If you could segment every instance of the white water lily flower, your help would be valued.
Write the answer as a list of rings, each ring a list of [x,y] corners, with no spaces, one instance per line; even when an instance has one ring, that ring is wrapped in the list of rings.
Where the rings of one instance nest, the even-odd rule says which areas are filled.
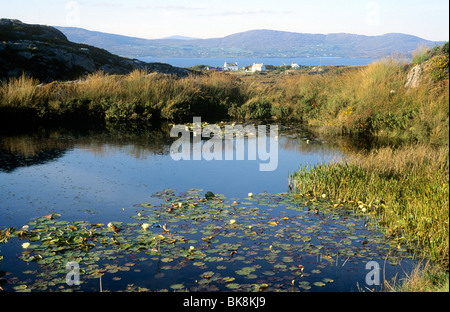
[[[193,252],[192,251],[196,248],[194,246],[190,246],[189,251]]]
[[[362,212],[366,212],[368,210],[366,208],[362,208]]]
[[[30,246],[30,243],[26,242],[27,243],[23,243],[22,246],[25,250],[26,249]]]
[[[248,197],[253,197],[253,193],[248,193]]]
[[[326,194],[322,194],[321,196],[322,198],[326,198]]]
[[[143,230],[147,230],[150,226],[151,225],[147,223],[143,223],[141,226]]]
[[[233,219],[231,220],[230,221],[230,225],[234,224],[234,223],[237,221]]]

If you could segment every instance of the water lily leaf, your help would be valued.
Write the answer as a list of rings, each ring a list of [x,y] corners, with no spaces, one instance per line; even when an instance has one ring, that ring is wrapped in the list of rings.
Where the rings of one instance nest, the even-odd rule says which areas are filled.
[[[184,288],[184,285],[182,284],[174,284],[169,287],[175,290],[179,290]]]
[[[241,288],[241,285],[236,283],[229,283],[231,284],[227,284],[226,287],[229,289],[237,289]]]
[[[266,271],[262,272],[262,274],[267,276],[271,276],[275,275],[275,272],[271,271]]]
[[[326,284],[322,282],[316,282],[312,285],[319,287],[324,287]]]
[[[244,277],[247,279],[256,279],[258,276],[255,274],[249,274]]]
[[[200,276],[206,279],[208,279],[212,277],[215,273],[212,271],[209,271],[202,273]]]
[[[31,242],[34,242],[40,240],[40,235],[38,234],[34,234],[32,235],[27,239]]]

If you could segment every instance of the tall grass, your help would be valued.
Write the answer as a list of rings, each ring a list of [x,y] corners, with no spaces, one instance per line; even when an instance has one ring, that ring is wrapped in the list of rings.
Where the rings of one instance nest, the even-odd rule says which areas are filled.
[[[343,162],[319,165],[313,168],[304,167],[291,176],[291,184],[296,191],[302,194],[318,197],[325,194],[339,202],[353,203],[355,207],[376,215],[386,231],[386,236],[393,237],[400,242],[416,242],[434,261],[448,264],[449,224],[449,162],[448,147],[442,147],[434,148],[427,144],[413,144],[394,149],[390,147],[381,148],[367,153],[360,153],[350,156]]]
[[[11,117],[22,118],[24,108],[29,118],[33,117],[44,120],[75,117],[79,119],[96,119],[103,122],[151,122],[159,120],[187,121],[197,114],[206,119],[275,119],[281,121],[303,122],[315,127],[317,131],[332,134],[351,134],[375,136],[399,137],[421,142],[444,143],[448,141],[448,103],[449,99],[448,84],[425,80],[419,88],[408,89],[404,86],[408,68],[401,58],[391,57],[363,67],[340,69],[325,75],[309,75],[302,72],[290,75],[274,74],[266,76],[250,75],[236,75],[217,72],[180,78],[137,70],[125,76],[106,75],[100,72],[92,74],[76,83],[54,83],[43,86],[33,79],[25,76],[3,83],[0,88],[0,117],[7,121]]]
[[[404,278],[400,280],[395,279],[390,282],[385,282],[385,287],[386,291],[393,292],[449,292],[449,273],[441,270],[437,267],[432,265],[428,262],[424,264],[418,264],[413,271]]]

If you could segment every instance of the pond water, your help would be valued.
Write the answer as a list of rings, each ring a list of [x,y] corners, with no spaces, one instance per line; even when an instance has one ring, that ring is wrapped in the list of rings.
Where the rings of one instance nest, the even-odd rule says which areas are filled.
[[[347,207],[337,209],[326,199],[307,199],[295,197],[289,193],[289,175],[301,166],[312,165],[338,159],[345,153],[341,142],[331,139],[313,138],[312,134],[300,128],[288,127],[281,129],[276,141],[278,148],[278,165],[276,171],[259,171],[259,160],[192,160],[174,161],[170,155],[170,146],[176,139],[169,136],[171,126],[163,125],[157,129],[128,132],[109,130],[94,131],[44,130],[24,134],[0,136],[0,229],[17,228],[6,243],[1,244],[0,283],[5,291],[29,290],[46,291],[54,290],[109,291],[169,290],[210,291],[357,291],[366,287],[373,289],[379,286],[366,283],[374,264],[380,265],[380,279],[401,278],[413,265],[412,254],[383,238],[382,231],[363,214]],[[70,285],[70,278],[81,281],[81,285]],[[74,270],[66,263],[77,264],[79,271]],[[252,137],[244,140],[246,150]]]

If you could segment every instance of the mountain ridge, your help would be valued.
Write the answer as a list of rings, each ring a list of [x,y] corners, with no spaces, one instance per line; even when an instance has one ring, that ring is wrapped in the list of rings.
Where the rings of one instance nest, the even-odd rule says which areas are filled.
[[[200,39],[193,38],[188,40],[169,37],[158,39],[147,39],[117,35],[87,30],[80,28],[55,26],[72,41],[93,44],[116,54],[129,57],[264,57],[359,57],[378,58],[398,53],[409,57],[421,44],[431,47],[444,43],[440,41],[431,41],[413,35],[398,33],[390,33],[374,36],[343,33],[317,34],[290,32],[278,30],[262,29],[251,30],[216,38]]]

